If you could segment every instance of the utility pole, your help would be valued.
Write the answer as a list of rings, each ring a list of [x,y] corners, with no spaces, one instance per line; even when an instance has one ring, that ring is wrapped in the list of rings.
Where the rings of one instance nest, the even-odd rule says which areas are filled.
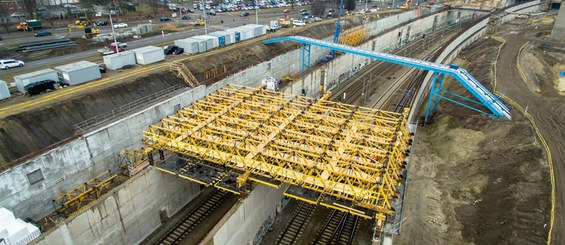
[[[109,14],[110,24],[112,29],[112,33],[115,47],[114,48],[117,54],[118,52],[119,54],[119,48],[117,42],[116,34],[115,33],[115,29],[113,23],[111,13],[109,9]]]
[[[254,5],[256,16],[256,24],[258,24],[258,9],[257,0],[255,0],[255,7]]]
[[[206,16],[207,18],[206,13],[206,7],[203,0],[201,0],[203,11],[203,16],[204,14],[203,19],[204,23],[205,35],[207,34],[207,25]]]

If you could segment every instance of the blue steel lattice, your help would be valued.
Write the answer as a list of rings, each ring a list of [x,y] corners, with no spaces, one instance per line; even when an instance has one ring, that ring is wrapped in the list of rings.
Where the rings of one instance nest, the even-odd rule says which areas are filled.
[[[430,89],[430,94],[429,103],[430,103],[435,103],[434,108],[436,108],[439,98],[458,104],[470,109],[484,113],[492,117],[497,118],[503,117],[507,119],[511,119],[510,111],[502,102],[499,97],[495,96],[483,86],[464,69],[454,65],[450,66],[422,60],[390,54],[374,51],[366,50],[359,48],[301,36],[287,36],[263,41],[263,44],[270,44],[280,42],[291,41],[303,44],[301,45],[317,46],[339,52],[349,53],[383,61],[430,71],[434,72],[434,80]],[[479,103],[488,109],[490,113],[481,110],[460,102],[447,98],[439,93],[447,91],[440,88],[443,80],[443,75],[448,75],[453,77],[477,98]],[[439,73],[440,75],[440,82],[435,86],[436,80]],[[430,109],[430,104],[427,107]],[[425,113],[428,115],[429,111]]]

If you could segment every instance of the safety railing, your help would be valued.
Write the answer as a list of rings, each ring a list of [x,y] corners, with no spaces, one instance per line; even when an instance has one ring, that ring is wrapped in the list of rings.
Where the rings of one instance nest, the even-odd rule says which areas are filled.
[[[80,133],[85,131],[88,129],[123,115],[135,109],[141,108],[154,101],[160,98],[173,92],[181,89],[186,87],[178,84],[168,88],[147,96],[123,105],[117,108],[107,112],[98,115],[78,123],[73,126],[76,133]]]

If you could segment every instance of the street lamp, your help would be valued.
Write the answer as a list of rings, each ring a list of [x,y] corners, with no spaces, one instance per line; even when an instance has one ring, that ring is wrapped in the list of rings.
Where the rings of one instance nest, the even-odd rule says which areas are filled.
[[[204,17],[203,15],[204,26],[205,32],[205,36],[207,33],[207,25],[206,16],[207,18],[206,13],[206,7],[203,0],[201,0],[203,11]]]
[[[258,11],[257,0],[255,0],[255,6],[254,6],[256,14],[256,24],[258,24]]]

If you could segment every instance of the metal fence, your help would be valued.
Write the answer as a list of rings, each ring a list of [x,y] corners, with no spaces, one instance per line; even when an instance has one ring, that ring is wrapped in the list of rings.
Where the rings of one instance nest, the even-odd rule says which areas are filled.
[[[147,96],[123,105],[117,108],[112,110],[88,119],[84,121],[78,123],[73,126],[77,134],[78,133],[83,132],[90,128],[111,120],[115,118],[123,115],[135,109],[141,108],[152,102],[173,92],[187,87],[178,84],[168,88]]]

